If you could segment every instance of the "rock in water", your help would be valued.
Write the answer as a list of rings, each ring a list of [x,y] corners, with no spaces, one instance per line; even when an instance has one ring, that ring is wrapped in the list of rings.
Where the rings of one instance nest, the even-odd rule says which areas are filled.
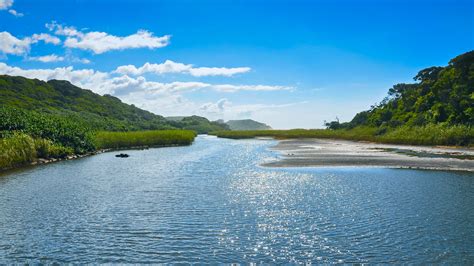
[[[126,158],[130,156],[127,154],[121,153],[116,155],[115,156],[115,157],[124,158]]]

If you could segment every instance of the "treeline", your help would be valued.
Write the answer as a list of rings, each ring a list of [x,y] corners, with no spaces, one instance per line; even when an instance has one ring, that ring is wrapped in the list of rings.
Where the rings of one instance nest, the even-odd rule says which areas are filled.
[[[325,124],[330,129],[354,128],[360,126],[367,126],[380,128],[380,134],[401,126],[423,126],[431,124],[442,124],[448,126],[459,125],[474,126],[474,51],[470,51],[451,60],[447,67],[432,67],[421,70],[414,78],[417,83],[407,84],[403,83],[395,85],[389,89],[387,97],[379,103],[372,106],[370,110],[357,113],[351,122],[341,123],[334,121]]]

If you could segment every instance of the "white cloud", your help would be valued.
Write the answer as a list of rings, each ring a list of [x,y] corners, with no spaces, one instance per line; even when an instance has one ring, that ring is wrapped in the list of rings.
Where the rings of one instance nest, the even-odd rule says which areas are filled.
[[[30,38],[27,38],[19,39],[12,35],[8,32],[4,31],[5,32],[0,32],[0,52],[7,54],[21,55],[29,52],[32,41]]]
[[[45,26],[48,30],[56,32],[55,33],[55,34],[63,36],[77,36],[81,35],[81,33],[73,27],[62,26],[55,21],[54,21],[50,23],[46,23]]]
[[[219,84],[214,84],[199,82],[178,82],[164,83],[152,81],[148,81],[143,77],[139,77],[133,78],[126,75],[118,76],[113,76],[114,73],[101,72],[91,69],[86,69],[76,70],[72,67],[66,67],[50,69],[31,69],[27,70],[16,67],[9,66],[4,63],[0,63],[0,73],[9,75],[24,76],[30,78],[37,78],[42,80],[59,79],[67,80],[76,85],[83,88],[92,90],[98,93],[121,93],[135,91],[147,91],[151,93],[181,93],[203,89],[209,89],[222,92],[235,92],[240,90],[251,91],[269,91],[290,89],[292,87],[260,85],[241,85]]]
[[[88,59],[84,58],[75,58],[71,60],[73,61],[71,62],[75,62],[85,64],[89,64],[92,62]]]
[[[33,34],[31,38],[33,43],[40,41],[45,41],[43,42],[48,43],[56,45],[60,44],[60,42],[61,42],[59,38],[45,33],[40,33],[42,34]]]
[[[66,47],[92,51],[96,54],[104,53],[113,50],[119,50],[141,48],[155,49],[164,47],[168,45],[170,40],[171,35],[166,35],[159,37],[154,36],[151,32],[144,30],[139,30],[134,34],[122,37],[111,35],[105,32],[96,32],[98,31],[86,32],[80,31],[73,27],[67,27],[59,24],[53,21],[52,23],[46,24],[46,26],[50,31],[54,31],[58,35],[67,36],[64,45]]]
[[[108,73],[87,69],[76,70],[72,67],[65,67],[50,69],[30,69],[28,70],[17,67],[13,67],[9,66],[4,63],[0,63],[0,73],[15,76],[23,76],[29,78],[35,78],[46,81],[52,79],[65,80],[69,81],[73,84],[82,88],[89,89],[101,94],[109,93],[111,92],[108,88],[104,86],[109,77]]]
[[[227,98],[223,98],[215,102],[209,102],[204,104],[200,106],[198,114],[205,116],[212,120],[222,119],[226,120],[235,119],[242,119],[255,118],[254,116],[258,114],[266,113],[268,115],[274,114],[281,112],[281,109],[289,108],[307,103],[308,102],[297,102],[281,104],[243,104],[237,105],[230,102]]]
[[[239,85],[224,84],[220,85],[213,85],[212,88],[213,89],[217,91],[224,92],[228,92],[247,91],[270,91],[287,90],[291,90],[295,89],[293,87],[281,86],[258,85]]]
[[[25,14],[16,11],[16,10],[10,8],[13,6],[14,1],[12,0],[0,0],[0,10],[8,10],[8,12],[16,17],[23,17],[24,15]]]
[[[0,0],[0,10],[4,10],[10,8],[13,4],[13,0]]]
[[[205,113],[208,114],[216,114],[220,115],[220,114],[224,113],[225,109],[231,106],[231,102],[225,98],[223,98],[214,103],[213,102],[209,102],[202,105],[201,105],[199,109]]]
[[[142,75],[146,73],[164,74],[167,73],[180,73],[189,72],[193,65],[188,65],[171,61],[172,60],[167,60],[161,64],[157,64],[145,63],[143,66],[138,68],[132,65],[128,65],[120,66],[114,71],[117,73],[131,75]]]
[[[167,73],[179,73],[190,74],[197,77],[206,76],[233,76],[233,75],[247,72],[251,70],[251,68],[247,67],[227,68],[223,67],[195,67],[191,64],[186,64],[175,62],[167,59],[164,63],[158,64],[150,63],[146,63],[142,66],[137,68],[133,65],[128,65],[120,66],[114,71],[117,73],[131,75],[142,75],[148,73],[152,73],[160,75]]]
[[[197,77],[204,76],[232,76],[236,74],[244,73],[248,72],[252,69],[248,67],[224,68],[226,67],[201,67],[197,68],[194,68],[190,69],[190,74]]]
[[[34,34],[30,37],[26,37],[22,39],[20,39],[12,35],[8,32],[4,31],[5,32],[0,32],[0,52],[5,54],[22,55],[27,54],[30,50],[32,44],[42,41],[46,43],[59,44],[60,40],[56,37],[44,33],[40,34]]]
[[[64,61],[65,58],[64,57],[55,55],[56,54],[52,54],[50,55],[41,56],[33,57],[29,57],[28,60],[33,61],[37,61],[46,63],[53,62],[57,62]]]
[[[8,11],[8,12],[16,17],[23,17],[24,15],[25,14],[16,11],[16,10],[11,9],[9,10]]]

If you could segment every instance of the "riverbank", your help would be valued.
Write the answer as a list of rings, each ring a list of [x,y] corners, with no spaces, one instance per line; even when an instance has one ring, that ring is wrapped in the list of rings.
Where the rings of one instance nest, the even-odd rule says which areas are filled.
[[[0,171],[4,171],[29,165],[33,165],[49,163],[64,160],[68,160],[80,158],[108,151],[128,149],[144,149],[152,147],[160,147],[183,146],[192,144],[196,135],[195,131],[185,130],[156,130],[154,131],[111,132],[96,132],[90,137],[92,145],[89,151],[78,152],[74,147],[58,144],[46,139],[35,138],[23,133],[14,133],[5,138],[0,138]]]
[[[467,146],[474,146],[474,128],[466,125],[429,124],[424,126],[412,126],[414,127],[405,126],[394,128],[382,128],[361,126],[350,129],[302,129],[280,130],[264,130],[242,131],[226,131],[212,132],[211,134],[221,138],[242,139],[260,137],[272,137],[278,139],[318,138],[321,139],[337,139],[359,141],[368,141],[381,143],[411,145],[428,145]]]
[[[274,167],[370,167],[403,168],[445,170],[474,171],[474,149],[470,148],[438,147],[382,144],[341,140],[317,139],[291,139],[287,140],[280,140],[278,144],[270,149],[280,152],[279,159],[264,163],[263,166]]]

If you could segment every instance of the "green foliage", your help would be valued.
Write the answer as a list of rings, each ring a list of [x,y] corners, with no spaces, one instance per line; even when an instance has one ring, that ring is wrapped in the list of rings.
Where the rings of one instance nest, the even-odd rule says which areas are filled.
[[[412,84],[398,84],[389,89],[388,96],[381,102],[373,106],[369,111],[365,111],[357,114],[351,122],[340,124],[340,128],[352,128],[362,125],[376,127],[384,127],[395,128],[403,125],[408,126],[419,126],[442,123],[448,125],[474,125],[474,50],[452,59],[447,67],[432,67],[422,70],[415,76],[414,80],[419,82]]]
[[[32,111],[27,111],[19,109],[6,107],[0,107],[0,131],[4,135],[12,131],[17,131],[25,133],[35,138],[47,139],[62,146],[72,148],[77,153],[82,153],[91,151],[95,149],[91,136],[90,128],[86,124],[62,116],[47,114],[43,114]]]
[[[423,126],[405,126],[392,129],[361,126],[350,129],[340,129],[336,130],[326,129],[317,129],[307,130],[303,129],[285,130],[268,130],[246,131],[227,131],[213,132],[211,134],[224,138],[241,139],[259,137],[271,137],[279,139],[298,138],[329,138],[350,140],[400,144],[423,145],[465,145],[470,146],[474,145],[474,128],[468,125],[457,125],[451,126],[439,124],[430,124]]]
[[[153,130],[168,129],[189,129],[194,130],[200,133],[206,133],[212,130],[223,130],[228,129],[224,125],[210,121],[204,118],[196,116],[184,119],[182,123],[178,121],[173,122],[169,121],[163,117],[130,105],[121,102],[118,98],[108,95],[101,96],[90,91],[82,89],[73,85],[67,81],[56,80],[52,80],[45,82],[35,79],[29,79],[22,77],[16,77],[5,75],[0,75],[0,106],[5,106],[25,110],[32,110],[46,114],[52,114],[65,117],[69,120],[84,124],[94,130],[115,131]]]
[[[189,145],[194,141],[195,135],[195,131],[185,130],[159,130],[155,131],[148,131],[126,132],[99,132],[95,134],[94,139],[97,147],[101,149],[111,148],[113,149],[144,146],[160,146],[183,145]]]
[[[8,136],[0,139],[0,169],[6,169],[32,162],[38,158],[62,158],[73,153],[73,149],[56,144],[49,140],[41,139],[36,139],[26,134],[18,132],[11,132]]]
[[[45,139],[35,139],[35,148],[37,153],[37,157],[40,158],[65,158],[65,157],[74,153],[73,149],[69,147],[65,147],[61,145],[53,143],[52,141]]]
[[[4,169],[9,168],[22,164],[33,161],[36,157],[36,153],[34,140],[29,136],[25,134],[17,134],[4,138],[0,138],[0,169]]]

